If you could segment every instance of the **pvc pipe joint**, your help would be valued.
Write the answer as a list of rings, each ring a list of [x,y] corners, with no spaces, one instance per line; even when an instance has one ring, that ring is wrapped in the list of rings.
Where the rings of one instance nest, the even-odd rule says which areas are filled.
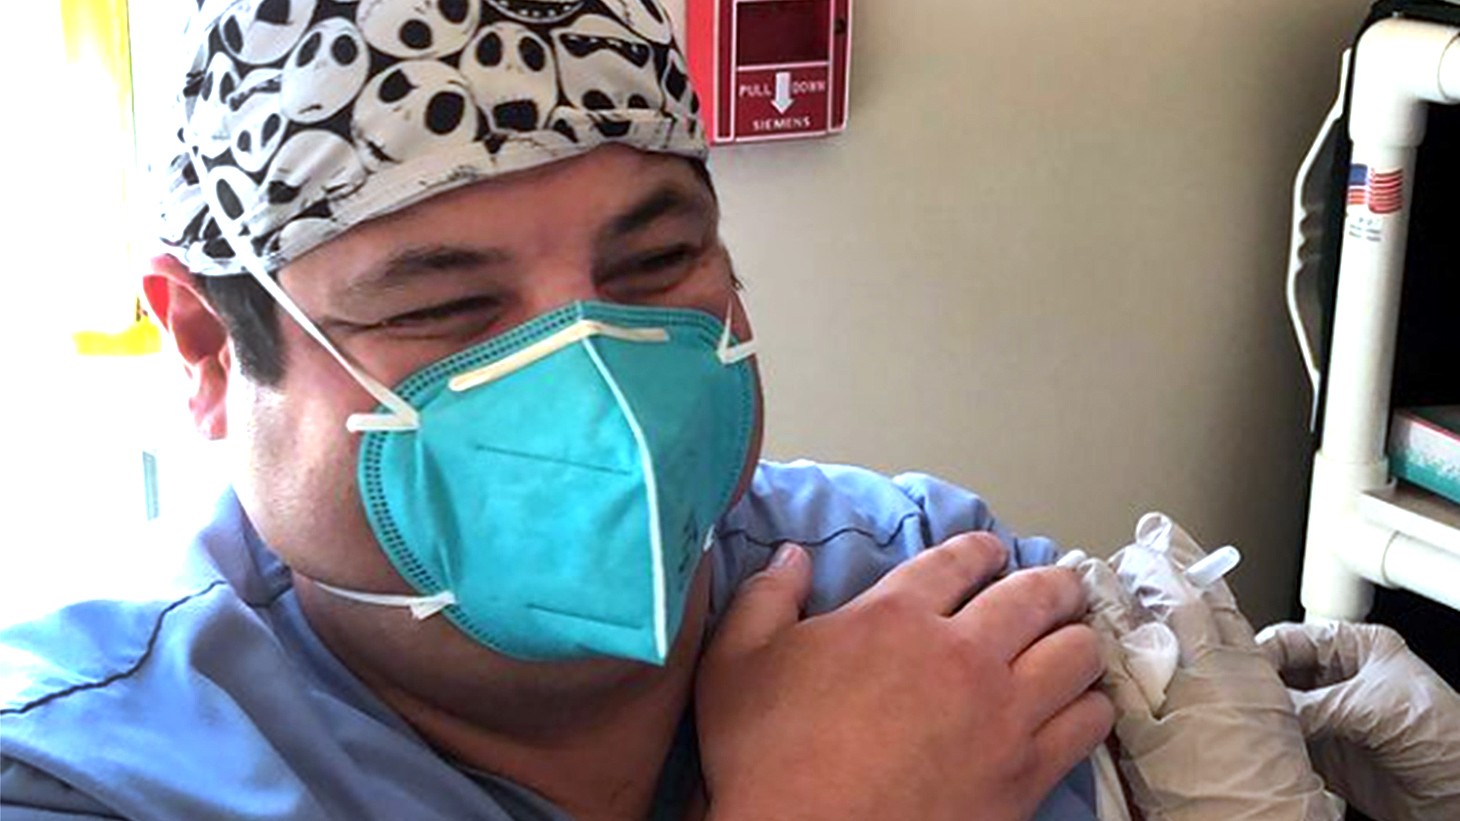
[[[1439,80],[1440,91],[1449,103],[1460,103],[1460,39],[1454,39],[1448,47],[1442,58]]]
[[[1312,471],[1313,479],[1301,592],[1301,601],[1310,616],[1347,621],[1361,620],[1372,605],[1372,583],[1388,584],[1384,571],[1384,559],[1395,532],[1391,529],[1375,525],[1360,516],[1357,499],[1364,491],[1385,487],[1389,480],[1387,461],[1363,464],[1336,461],[1321,449],[1315,456]]]
[[[1458,564],[1456,555],[1438,547],[1402,534],[1397,534],[1386,549],[1383,567],[1385,581],[1414,592],[1455,609],[1460,609],[1460,589],[1453,581]]]
[[[1360,40],[1357,52],[1349,131],[1355,142],[1372,142],[1395,147],[1415,147],[1422,142],[1425,131],[1425,103],[1460,103],[1460,29],[1437,24],[1392,17],[1372,25]]]

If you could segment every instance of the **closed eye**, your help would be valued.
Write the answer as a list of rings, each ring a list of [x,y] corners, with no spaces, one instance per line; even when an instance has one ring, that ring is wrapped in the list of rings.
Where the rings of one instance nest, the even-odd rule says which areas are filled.
[[[635,262],[633,267],[645,272],[656,272],[679,265],[691,258],[694,254],[695,249],[687,245],[675,247],[643,258]]]
[[[498,307],[498,300],[490,297],[475,297],[450,302],[393,316],[379,323],[379,327],[392,328],[404,328],[426,326],[461,317],[475,317],[492,311]]]
[[[605,284],[625,287],[637,292],[658,292],[674,286],[685,276],[688,267],[699,255],[700,249],[690,244],[681,244],[639,256],[614,267],[602,278]]]

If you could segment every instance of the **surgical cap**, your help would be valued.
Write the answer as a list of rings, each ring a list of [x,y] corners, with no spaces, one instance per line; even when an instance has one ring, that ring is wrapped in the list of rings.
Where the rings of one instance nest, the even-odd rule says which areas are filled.
[[[164,170],[161,238],[190,269],[201,276],[247,274],[234,245],[244,241],[270,274],[349,228],[451,189],[574,156],[608,143],[693,158],[705,158],[707,147],[683,56],[674,43],[670,19],[657,0],[204,0],[188,28],[186,54],[194,55],[177,105],[177,146]]]

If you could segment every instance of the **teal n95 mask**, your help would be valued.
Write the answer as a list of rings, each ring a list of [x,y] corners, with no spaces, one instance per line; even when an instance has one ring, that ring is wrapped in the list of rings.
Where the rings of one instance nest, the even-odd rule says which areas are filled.
[[[733,345],[727,326],[697,310],[644,308],[584,302],[540,316],[511,332],[422,369],[403,381],[394,392],[420,415],[415,430],[367,430],[359,456],[359,483],[369,523],[388,558],[420,596],[373,595],[320,585],[337,595],[377,604],[410,607],[419,619],[441,612],[466,634],[492,649],[523,660],[563,660],[605,655],[663,664],[678,632],[688,588],[717,521],[731,500],[749,452],[756,414],[750,343]]]

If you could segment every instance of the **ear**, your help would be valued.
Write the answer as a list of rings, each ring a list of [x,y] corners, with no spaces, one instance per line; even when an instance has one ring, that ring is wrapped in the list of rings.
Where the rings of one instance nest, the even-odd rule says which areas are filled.
[[[170,335],[191,383],[189,406],[197,429],[210,440],[226,437],[226,391],[231,362],[231,354],[226,327],[197,288],[195,277],[181,262],[169,255],[159,255],[151,260],[151,272],[143,278],[143,290],[153,315]]]

